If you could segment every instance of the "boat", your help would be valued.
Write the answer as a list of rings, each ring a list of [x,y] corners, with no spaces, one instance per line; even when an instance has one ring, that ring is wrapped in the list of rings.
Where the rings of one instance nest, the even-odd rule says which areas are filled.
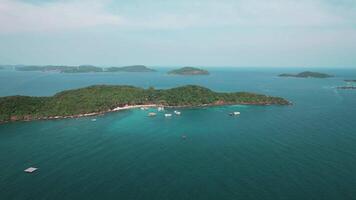
[[[164,107],[158,107],[158,111],[164,111]]]
[[[174,112],[176,115],[180,115],[182,113],[178,111],[174,111]]]
[[[142,107],[139,109],[144,110],[148,110],[148,108],[146,107]]]
[[[231,116],[235,116],[240,115],[240,112],[232,112],[228,114]]]
[[[91,121],[95,122],[97,119],[92,119]]]
[[[148,116],[152,117],[157,115],[157,113],[150,112],[152,113],[148,113]]]
[[[171,117],[173,115],[171,114],[167,114],[169,113],[165,114],[165,117]]]

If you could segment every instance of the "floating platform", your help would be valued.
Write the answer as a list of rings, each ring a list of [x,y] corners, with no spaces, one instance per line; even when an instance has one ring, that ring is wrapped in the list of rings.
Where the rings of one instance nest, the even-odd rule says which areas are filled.
[[[30,167],[26,169],[23,171],[27,173],[32,173],[36,171],[38,168]]]

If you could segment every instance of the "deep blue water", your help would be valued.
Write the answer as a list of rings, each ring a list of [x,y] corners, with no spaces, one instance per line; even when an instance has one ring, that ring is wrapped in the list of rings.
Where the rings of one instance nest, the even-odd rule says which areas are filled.
[[[194,200],[223,199],[356,199],[356,90],[338,90],[334,87],[345,85],[342,79],[356,79],[356,70],[318,69],[318,71],[335,74],[335,78],[323,79],[278,78],[278,73],[302,71],[297,69],[239,68],[241,69],[213,68],[210,76],[192,77],[166,76],[163,69],[157,73],[67,74],[32,72],[18,72],[7,70],[0,70],[0,96],[15,95],[51,95],[61,90],[81,87],[96,84],[125,84],[146,87],[166,88],[189,84],[199,84],[218,91],[249,91],[285,97],[295,104],[291,106],[228,106],[182,110],[182,115],[167,119],[161,114],[155,118],[147,118],[147,111],[135,110],[113,113],[98,117],[50,121],[20,122],[0,125],[0,199],[135,199],[190,199]],[[31,165],[40,169],[32,174],[27,174],[22,171]],[[241,117],[231,117],[226,114],[233,111],[241,111]],[[182,135],[186,135],[186,139],[182,140]]]

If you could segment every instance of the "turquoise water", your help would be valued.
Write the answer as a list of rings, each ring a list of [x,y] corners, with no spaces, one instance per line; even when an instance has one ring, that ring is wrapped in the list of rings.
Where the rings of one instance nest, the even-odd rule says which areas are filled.
[[[342,79],[356,79],[356,70],[343,70],[323,69],[317,71],[328,72],[338,76],[330,79],[309,79],[279,78],[275,75],[285,71],[298,72],[298,69],[211,69],[212,75],[201,77],[185,77],[167,76],[163,72],[147,74],[131,74],[127,73],[107,74],[59,74],[53,73],[0,71],[0,96],[19,94],[28,95],[51,95],[64,89],[76,88],[94,84],[127,84],[145,87],[167,88],[187,84],[197,84],[206,86],[219,91],[250,91],[285,97],[294,102],[294,106],[229,106],[195,109],[182,109],[182,116],[174,116],[168,120],[161,114],[153,119],[146,116],[149,111],[133,110],[114,113],[96,117],[50,121],[21,122],[0,125],[0,199],[177,199],[336,199],[354,199],[356,195],[356,90],[336,90],[336,86],[345,85]],[[27,174],[22,171],[31,165],[40,169],[32,174]],[[231,117],[226,114],[233,111],[241,111],[240,117]]]

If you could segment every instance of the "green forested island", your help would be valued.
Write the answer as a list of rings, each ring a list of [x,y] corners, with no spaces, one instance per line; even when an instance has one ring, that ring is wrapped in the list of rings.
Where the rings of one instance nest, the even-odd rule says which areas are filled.
[[[106,68],[89,65],[71,66],[59,66],[49,65],[47,66],[18,66],[14,68],[18,71],[34,71],[51,72],[51,71],[63,73],[87,73],[108,72],[151,72],[156,71],[143,65],[136,65],[120,67],[112,67]]]
[[[296,74],[281,74],[278,76],[283,77],[289,77],[306,78],[326,78],[333,77],[333,76],[328,74],[316,72],[306,71]]]
[[[199,69],[201,68],[191,67],[185,67],[178,69],[169,71],[168,74],[175,75],[209,75],[209,72],[207,70]]]
[[[99,114],[113,111],[118,107],[133,105],[146,105],[153,104],[163,106],[181,107],[217,105],[243,104],[264,105],[274,104],[279,105],[286,105],[291,104],[286,100],[279,97],[275,97],[245,92],[223,93],[219,92],[215,92],[211,90],[200,86],[190,85],[165,90],[150,88],[146,89],[130,86],[96,85],[84,88],[65,91],[58,93],[53,96],[47,97],[13,96],[0,97],[0,122],[17,121],[26,121],[40,119],[51,119],[86,116],[86,114]]]

